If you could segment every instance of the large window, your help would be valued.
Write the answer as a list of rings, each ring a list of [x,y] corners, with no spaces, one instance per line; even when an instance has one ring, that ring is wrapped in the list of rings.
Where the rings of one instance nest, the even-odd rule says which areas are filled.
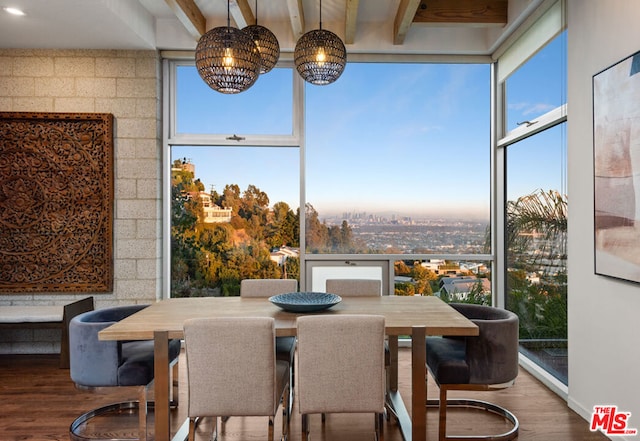
[[[260,77],[260,81],[243,93],[227,95],[213,91],[201,78],[193,65],[176,65],[175,75],[176,83],[176,132],[182,134],[197,134],[214,135],[218,134],[269,135],[291,135],[293,131],[293,94],[292,79],[293,71],[289,69],[275,69]]]
[[[559,380],[567,385],[567,278],[566,255],[567,199],[565,190],[564,173],[566,150],[565,123],[509,146],[507,150],[507,256],[507,290],[506,307],[517,313],[520,319],[520,340],[521,352],[538,363]]]
[[[299,255],[300,151],[295,138],[293,71],[288,68],[278,68],[261,77],[259,82],[242,94],[226,95],[215,92],[202,81],[192,63],[176,63],[171,66],[173,108],[168,140],[170,153],[170,275],[168,283],[171,297],[238,295],[240,280],[247,278],[299,278]]]
[[[530,59],[506,79],[507,95],[507,131],[511,131],[522,125],[533,124],[541,116],[565,104],[566,100],[566,34],[552,40]]]
[[[243,278],[278,277],[298,278],[304,290],[317,286],[312,267],[331,266],[331,258],[356,275],[357,270],[375,266],[385,284],[383,292],[394,295],[440,295],[447,300],[491,302],[491,252],[488,242],[490,206],[490,64],[350,63],[339,81],[327,86],[303,86],[290,67],[274,69],[243,94],[226,96],[209,90],[190,63],[169,62],[170,98],[168,136],[171,186],[170,269],[170,296],[237,295]],[[440,282],[444,278],[461,282],[456,284]]]
[[[485,242],[490,210],[490,67],[486,64],[430,64],[350,63],[337,83],[324,87],[306,86],[306,191],[307,213],[306,251],[311,254],[335,253],[377,254],[384,253],[407,254],[478,254],[486,252]]]
[[[523,36],[524,43],[519,48],[529,48],[530,56],[504,78],[501,85],[506,98],[502,116],[505,123],[505,135],[498,143],[504,149],[505,191],[504,209],[505,297],[503,301],[507,308],[517,313],[520,319],[520,349],[524,356],[564,385],[568,384],[567,371],[567,256],[566,244],[567,222],[566,141],[566,31],[561,32],[564,20],[560,3],[543,18],[541,25]],[[544,40],[539,28],[558,31]],[[509,60],[524,55],[507,53],[505,65],[509,65]]]

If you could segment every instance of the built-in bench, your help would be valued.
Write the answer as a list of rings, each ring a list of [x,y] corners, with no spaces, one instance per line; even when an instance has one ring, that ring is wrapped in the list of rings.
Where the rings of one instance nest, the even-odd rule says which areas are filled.
[[[60,368],[69,368],[69,350],[68,329],[70,320],[77,315],[94,309],[94,300],[92,296],[66,305],[52,306],[43,306],[21,305],[0,306],[0,329],[60,329],[61,333],[60,356]]]

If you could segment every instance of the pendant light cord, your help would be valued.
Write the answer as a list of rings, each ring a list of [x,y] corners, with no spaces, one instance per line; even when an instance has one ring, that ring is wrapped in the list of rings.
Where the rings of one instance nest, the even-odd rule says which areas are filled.
[[[319,29],[322,29],[322,0],[319,0]]]
[[[230,27],[230,0],[228,0],[227,13],[227,27]]]

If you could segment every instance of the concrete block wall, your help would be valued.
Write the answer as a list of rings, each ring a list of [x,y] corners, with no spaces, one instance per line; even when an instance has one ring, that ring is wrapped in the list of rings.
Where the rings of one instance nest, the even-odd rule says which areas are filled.
[[[90,295],[94,296],[97,308],[120,304],[151,303],[161,298],[161,224],[162,189],[161,102],[161,66],[159,54],[155,51],[87,50],[0,50],[0,111],[95,113],[113,113],[115,122],[114,159],[114,276],[113,293],[74,293],[0,294],[0,305],[40,304],[59,305]],[[55,331],[15,330],[0,333],[0,353],[46,353],[59,351],[59,333]]]

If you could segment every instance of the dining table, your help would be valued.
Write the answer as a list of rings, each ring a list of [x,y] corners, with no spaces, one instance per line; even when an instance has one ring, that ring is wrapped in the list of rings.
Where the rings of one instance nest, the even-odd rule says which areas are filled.
[[[390,352],[389,381],[387,385],[387,403],[396,417],[405,441],[427,441],[426,398],[427,394],[426,371],[426,336],[474,336],[480,333],[476,325],[436,296],[393,296],[346,297],[332,307],[319,311],[290,312],[272,303],[266,298],[226,297],[207,297],[173,298],[159,301],[140,311],[106,328],[99,333],[99,340],[154,340],[155,355],[154,404],[155,441],[185,440],[188,430],[188,421],[183,424],[172,434],[170,423],[170,388],[169,339],[183,339],[183,326],[186,319],[213,317],[274,317],[277,336],[296,336],[296,317],[308,314],[370,314],[385,316],[385,326]],[[398,341],[405,338],[411,342],[411,414],[398,391]]]

